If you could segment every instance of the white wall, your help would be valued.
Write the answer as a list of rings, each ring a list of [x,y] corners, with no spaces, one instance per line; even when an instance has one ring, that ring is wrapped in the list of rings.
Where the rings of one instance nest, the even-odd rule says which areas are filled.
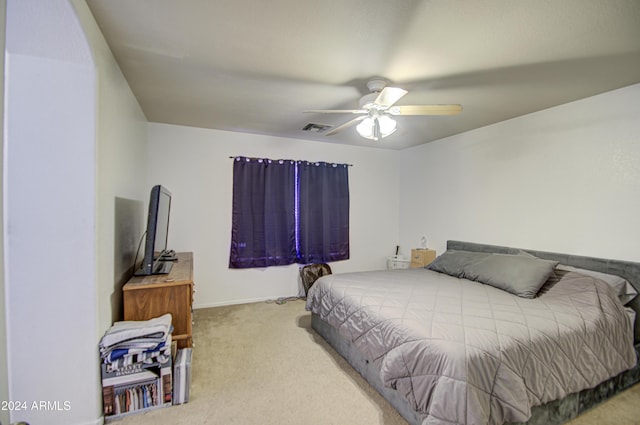
[[[402,151],[400,162],[400,239],[403,244],[418,246],[421,234],[427,235],[430,246],[442,252],[448,239],[461,240],[635,261],[640,261],[640,128],[640,84],[549,109]]]
[[[5,302],[6,304],[5,291],[4,266],[4,214],[3,199],[4,187],[3,180],[4,168],[3,159],[4,153],[0,150],[0,400],[9,400],[7,348],[7,328]],[[6,0],[0,0],[0,45],[4,52],[5,44],[5,22]],[[0,146],[4,146],[4,102],[0,102]],[[0,410],[0,424],[9,424],[9,414],[8,410]],[[4,53],[0,58],[0,80],[4,82]],[[4,84],[0,84],[0,99],[4,99]]]
[[[143,204],[148,201],[148,189],[146,185],[147,169],[147,120],[114,58],[88,7],[83,0],[74,1],[74,5],[88,42],[96,65],[96,93],[97,121],[96,136],[97,150],[96,154],[97,168],[97,248],[98,281],[97,288],[98,332],[101,336],[115,320],[122,320],[122,317],[112,317],[112,311],[119,310],[112,303],[121,302],[120,291],[117,280],[114,259],[121,254],[115,251],[121,248],[114,246],[116,198],[136,200]],[[139,235],[131,235],[135,250]],[[143,213],[137,218],[143,223],[145,218]]]
[[[62,424],[94,424],[100,409],[98,395],[96,314],[95,155],[95,73],[89,50],[70,4],[66,1],[50,2],[11,0],[7,2],[7,19],[5,85],[5,193],[5,284],[7,303],[7,338],[10,400],[25,400],[28,410],[11,412],[11,422],[23,420],[33,423]],[[49,401],[62,409],[32,409],[32,402]]]
[[[95,144],[96,183],[95,190],[96,212],[96,244],[95,248],[97,272],[95,311],[97,315],[95,325],[97,337],[93,344],[95,351],[100,338],[113,322],[122,319],[122,273],[132,271],[115,261],[122,258],[130,259],[138,243],[138,235],[129,235],[127,240],[116,245],[117,226],[136,227],[143,226],[145,217],[143,210],[136,216],[118,217],[118,199],[140,203],[141,210],[149,193],[146,186],[147,166],[147,120],[84,0],[73,0],[72,3],[90,49],[95,66],[94,70],[96,83],[94,89],[96,115]],[[99,409],[93,416],[101,421],[102,411],[102,385],[98,384],[94,393]],[[132,226],[127,220],[135,221]]]
[[[232,160],[228,157],[237,155],[257,157],[303,159],[354,164],[349,170],[350,186],[350,233],[351,259],[330,264],[335,272],[342,272],[385,268],[385,257],[393,254],[398,243],[398,152],[263,136],[152,123],[149,127],[149,185],[162,184],[173,192],[169,245],[175,251],[194,251],[194,276],[197,287],[195,307],[203,307],[261,300],[283,296],[292,296],[298,293],[298,269],[297,265],[247,270],[229,270],[228,265],[231,226],[232,174]]]

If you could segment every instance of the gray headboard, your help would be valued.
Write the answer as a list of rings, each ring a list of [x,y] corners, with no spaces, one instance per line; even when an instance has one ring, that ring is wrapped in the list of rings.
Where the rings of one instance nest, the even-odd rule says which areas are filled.
[[[562,264],[594,271],[616,275],[627,279],[640,293],[640,263],[574,255],[500,246],[449,240],[447,243],[447,249],[480,252],[510,254],[516,254],[520,251],[524,251],[533,255],[539,258],[557,261]],[[640,343],[640,295],[628,304],[636,313],[636,318],[634,331],[635,335],[634,344]]]

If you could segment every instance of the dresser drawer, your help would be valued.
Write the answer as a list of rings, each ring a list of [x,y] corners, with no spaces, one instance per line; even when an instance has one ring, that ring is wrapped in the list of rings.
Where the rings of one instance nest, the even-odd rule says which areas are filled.
[[[410,268],[415,268],[424,267],[431,263],[436,257],[436,251],[428,249],[412,249]]]

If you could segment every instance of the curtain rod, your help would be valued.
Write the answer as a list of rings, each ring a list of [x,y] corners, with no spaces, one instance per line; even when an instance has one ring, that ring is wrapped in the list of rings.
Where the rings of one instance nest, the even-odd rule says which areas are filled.
[[[326,161],[315,161],[303,160],[283,159],[284,160],[289,160],[297,162],[307,162],[311,163],[322,162],[328,162]],[[246,159],[246,156],[229,156],[230,159],[234,159],[240,157],[245,157]],[[354,165],[352,164],[339,164],[341,165],[345,165],[351,167]],[[267,158],[255,158],[251,157],[251,158],[256,159],[269,159]],[[328,163],[335,164],[331,162],[330,162]],[[339,163],[334,163],[337,164]]]

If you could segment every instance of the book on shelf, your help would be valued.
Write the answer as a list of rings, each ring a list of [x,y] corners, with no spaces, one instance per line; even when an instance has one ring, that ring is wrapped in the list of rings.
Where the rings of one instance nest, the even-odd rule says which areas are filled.
[[[101,365],[104,411],[105,419],[114,419],[133,412],[168,406],[172,405],[173,395],[172,368],[172,360],[170,355],[156,357],[153,361],[133,363],[125,366],[117,367],[105,362]]]

